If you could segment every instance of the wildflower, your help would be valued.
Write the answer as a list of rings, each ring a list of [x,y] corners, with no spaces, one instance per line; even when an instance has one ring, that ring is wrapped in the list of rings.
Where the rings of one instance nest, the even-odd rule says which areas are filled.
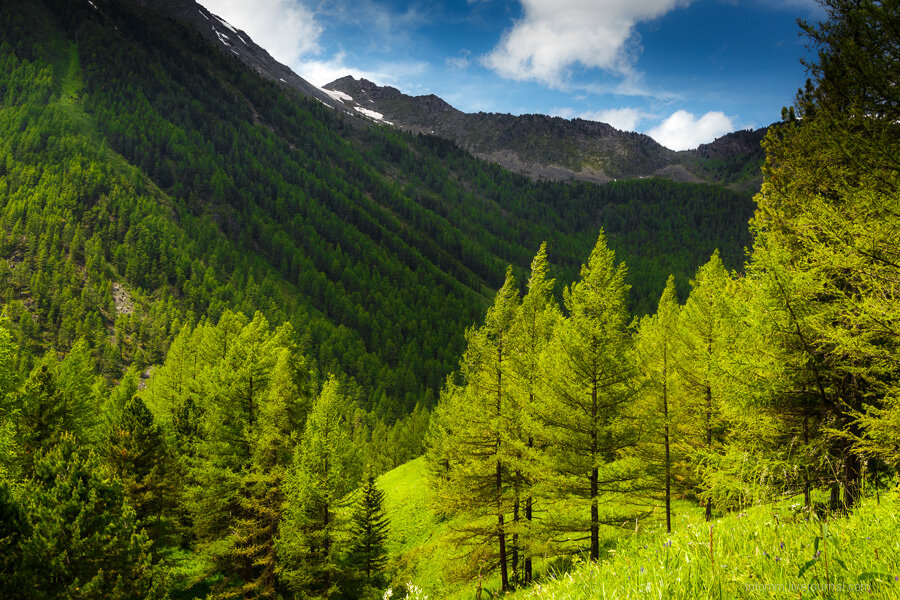
[[[645,572],[645,568],[643,567],[641,567],[640,572],[643,573]]]
[[[783,550],[785,547],[785,545],[783,541],[782,541],[780,545],[780,548]]]

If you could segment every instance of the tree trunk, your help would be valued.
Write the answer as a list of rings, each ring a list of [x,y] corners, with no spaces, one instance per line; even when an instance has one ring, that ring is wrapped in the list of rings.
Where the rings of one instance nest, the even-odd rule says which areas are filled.
[[[520,502],[517,490],[513,506],[513,528],[514,532],[512,538],[511,558],[512,578],[514,584],[519,584],[519,550],[518,546],[519,542],[518,526],[519,522]],[[517,481],[519,480],[520,474],[517,472]]]
[[[523,563],[523,580],[526,585],[530,584],[532,580],[532,559],[529,550],[525,555]],[[530,495],[526,498],[525,509],[525,518],[528,523],[529,531],[530,536],[530,527],[532,519],[532,504],[533,500]]]
[[[599,470],[596,465],[598,450],[597,417],[598,412],[597,383],[595,380],[592,389],[591,454],[593,466],[591,471],[590,480],[591,506],[590,531],[590,561],[597,561],[599,558],[599,520],[598,499],[599,487],[598,483],[599,477]]]
[[[707,384],[706,389],[706,438],[707,450],[710,451],[712,447],[712,395],[711,386]],[[712,520],[712,509],[711,498],[708,498],[706,504],[705,518],[707,522]]]
[[[501,575],[501,589],[504,593],[509,590],[509,584],[506,543],[504,517],[502,502],[502,465],[498,459],[496,467],[496,485],[498,518],[498,530],[499,556]]]
[[[667,369],[664,363],[663,378],[663,401],[664,423],[665,463],[665,499],[666,521],[667,533],[671,533],[671,466],[670,443],[670,433],[668,409],[667,384]],[[664,361],[666,357],[664,353]]]

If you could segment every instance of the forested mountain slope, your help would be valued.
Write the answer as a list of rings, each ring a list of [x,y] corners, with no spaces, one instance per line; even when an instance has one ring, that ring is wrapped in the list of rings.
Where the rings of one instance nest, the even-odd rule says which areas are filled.
[[[604,186],[537,183],[475,159],[449,142],[383,127],[354,127],[345,116],[258,76],[189,28],[151,7],[113,0],[70,2],[50,0],[2,5],[2,206],[3,238],[0,278],[11,322],[26,349],[68,348],[77,337],[87,337],[106,374],[115,378],[132,362],[141,370],[161,360],[180,323],[216,317],[224,310],[263,311],[273,322],[292,321],[302,345],[324,371],[351,373],[365,389],[367,406],[397,416],[436,390],[458,357],[464,328],[479,319],[508,262],[522,271],[541,240],[549,240],[554,258],[568,279],[601,226],[630,266],[636,309],[649,310],[668,273],[677,273],[684,291],[687,275],[716,248],[736,267],[747,239],[750,199],[722,188],[652,180]]]

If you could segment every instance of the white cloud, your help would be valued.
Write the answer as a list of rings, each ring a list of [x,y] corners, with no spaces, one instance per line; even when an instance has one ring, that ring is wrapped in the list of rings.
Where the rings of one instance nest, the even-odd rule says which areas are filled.
[[[602,122],[610,125],[617,129],[624,131],[634,131],[638,123],[648,116],[644,112],[634,108],[620,108],[598,111],[591,111],[583,113],[579,116],[583,119]]]
[[[326,60],[318,60],[314,59],[301,61],[295,66],[295,71],[302,77],[314,85],[321,87],[339,78],[350,75],[358,79],[363,78],[371,81],[379,85],[386,85],[403,86],[407,80],[417,78],[426,71],[427,64],[423,62],[396,62],[380,64],[376,69],[361,69],[346,65],[346,56],[344,52],[339,52],[333,57]]]
[[[692,114],[683,110],[678,110],[656,127],[646,133],[663,146],[673,150],[686,150],[696,148],[701,144],[710,142],[723,135],[734,130],[733,120],[721,112],[715,111],[708,112],[698,119]]]
[[[458,56],[448,57],[445,60],[445,64],[450,68],[463,70],[469,67],[470,63],[470,51],[464,49],[459,52]]]
[[[615,128],[624,131],[635,131],[638,123],[651,115],[639,109],[633,108],[622,108],[592,111],[584,111],[580,112],[569,108],[554,109],[553,115],[568,119],[577,118],[609,124]]]
[[[633,29],[637,23],[657,18],[679,6],[685,6],[693,0],[521,0],[525,15],[503,37],[500,42],[484,59],[484,64],[503,77],[516,80],[535,80],[550,86],[561,87],[565,80],[566,71],[571,65],[580,64],[588,68],[597,68],[623,75],[630,71],[638,48]]]
[[[320,52],[318,41],[323,29],[316,21],[313,13],[297,0],[257,0],[251,3],[244,0],[202,0],[202,4],[209,10],[250,35],[257,44],[264,48],[277,60],[288,65],[296,65],[302,57]]]

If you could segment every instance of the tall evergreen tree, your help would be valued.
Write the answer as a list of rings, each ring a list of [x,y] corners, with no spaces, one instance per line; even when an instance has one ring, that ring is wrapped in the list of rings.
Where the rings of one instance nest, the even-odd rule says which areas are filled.
[[[296,449],[293,462],[284,482],[284,490],[287,505],[276,545],[280,560],[279,575],[292,591],[308,598],[333,598],[340,594],[345,575],[340,562],[341,549],[336,536],[343,526],[338,517],[338,508],[342,498],[353,489],[359,478],[358,450],[353,443],[350,402],[341,392],[339,380],[331,376],[323,387],[309,414],[301,443]]]
[[[513,492],[513,521],[512,570],[515,579],[527,584],[531,582],[533,565],[532,557],[536,552],[536,532],[533,525],[536,482],[541,479],[542,469],[538,457],[539,449],[535,448],[535,439],[540,439],[538,414],[540,406],[545,400],[541,392],[546,388],[541,380],[540,364],[542,355],[546,350],[561,316],[553,291],[555,280],[549,277],[549,264],[547,254],[547,244],[543,243],[532,261],[527,291],[516,314],[511,332],[512,346],[510,375],[512,386],[510,413],[511,425],[508,431]],[[523,552],[521,579],[518,575],[518,553]]]
[[[376,589],[386,583],[385,571],[388,561],[386,544],[389,528],[389,522],[384,512],[384,492],[378,488],[375,476],[371,473],[366,476],[365,481],[359,492],[359,496],[351,516],[350,529],[351,548],[349,554],[349,563],[358,573],[364,585]]]
[[[687,407],[693,417],[688,438],[682,441],[685,452],[694,469],[699,472],[699,484],[706,506],[706,520],[712,519],[712,500],[709,493],[710,483],[702,481],[713,473],[703,468],[704,461],[720,448],[726,432],[726,422],[723,411],[723,377],[721,359],[727,349],[728,328],[730,324],[725,299],[729,276],[716,251],[708,263],[700,268],[691,283],[691,290],[687,300],[679,315],[677,357],[677,369],[685,389]]]
[[[641,454],[649,468],[650,480],[654,489],[650,494],[658,497],[660,490],[665,507],[667,533],[671,531],[671,505],[673,481],[673,466],[677,459],[675,455],[679,403],[675,353],[677,329],[680,307],[677,300],[674,283],[674,277],[670,276],[660,299],[656,314],[641,319],[635,338],[635,350],[637,365],[643,376],[641,388],[641,428],[644,433],[640,446]]]
[[[435,419],[435,427],[443,431],[440,439],[433,443],[432,459],[442,466],[436,481],[440,487],[440,494],[452,512],[466,514],[466,523],[458,532],[460,543],[469,547],[470,568],[474,571],[486,567],[488,571],[500,570],[502,591],[510,590],[508,545],[509,524],[507,518],[513,507],[511,499],[511,456],[509,438],[513,406],[511,398],[513,383],[509,380],[513,343],[512,329],[519,301],[519,295],[511,269],[507,269],[506,278],[486,316],[484,326],[466,331],[467,347],[460,362],[459,382],[448,380]]]
[[[635,461],[627,457],[636,443],[636,429],[627,412],[635,390],[635,370],[630,359],[629,339],[626,328],[628,324],[626,270],[624,264],[616,265],[614,252],[608,248],[602,230],[587,262],[582,267],[579,280],[564,290],[564,302],[569,316],[557,327],[544,361],[547,400],[540,412],[551,473],[552,495],[557,498],[569,498],[584,501],[586,516],[556,522],[558,532],[583,532],[588,543],[589,558],[595,561],[599,558],[601,524],[622,523],[623,515],[618,506],[636,480],[638,473]]]
[[[897,124],[897,91],[892,83],[900,70],[895,51],[898,41],[898,6],[896,1],[823,0],[827,18],[819,24],[802,24],[818,54],[809,64],[812,77],[790,110],[785,110],[785,124],[772,130],[766,140],[767,159],[764,186],[756,198],[758,207],[753,224],[755,240],[752,259],[761,278],[775,281],[770,286],[791,323],[791,335],[779,339],[793,363],[805,366],[796,379],[798,388],[806,388],[805,402],[816,407],[814,417],[827,424],[824,450],[837,477],[831,477],[833,505],[852,506],[858,501],[862,453],[889,451],[890,445],[874,441],[895,439],[896,382],[899,312],[897,308],[898,249],[895,199],[900,183],[900,128]],[[813,412],[801,407],[793,412]]]
[[[58,444],[38,459],[25,497],[32,533],[22,545],[24,568],[30,579],[19,591],[26,597],[119,598],[146,598],[163,597],[165,590],[163,571],[152,565],[149,540],[146,533],[138,528],[135,513],[128,503],[121,485],[109,473],[96,455],[82,448],[71,434],[63,434]]]

